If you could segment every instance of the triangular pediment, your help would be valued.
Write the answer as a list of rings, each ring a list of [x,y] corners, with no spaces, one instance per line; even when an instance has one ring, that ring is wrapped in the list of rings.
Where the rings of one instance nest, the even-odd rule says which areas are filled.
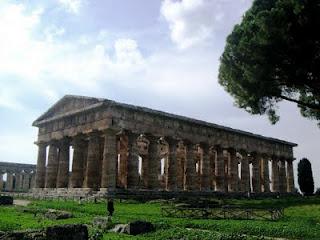
[[[66,95],[61,99],[57,102],[43,114],[33,123],[33,125],[37,125],[37,123],[41,122],[47,119],[50,119],[56,117],[62,116],[71,112],[74,112],[78,110],[85,109],[91,106],[92,105],[97,104],[104,101],[103,100],[103,99],[88,97],[79,96],[71,95]]]

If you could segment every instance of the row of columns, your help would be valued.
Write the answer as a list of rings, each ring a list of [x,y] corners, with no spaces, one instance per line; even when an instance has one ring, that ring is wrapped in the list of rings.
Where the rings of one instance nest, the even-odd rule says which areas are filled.
[[[36,184],[36,188],[87,188],[104,190],[118,188],[127,188],[132,189],[143,188],[156,190],[163,189],[170,191],[182,190],[191,191],[248,192],[294,192],[294,187],[292,159],[281,159],[257,153],[248,153],[244,150],[238,151],[232,148],[224,149],[219,146],[211,146],[205,143],[196,144],[189,141],[183,141],[168,137],[160,138],[149,135],[144,136],[124,131],[119,134],[110,129],[104,132],[93,132],[86,136],[80,135],[72,139],[68,138],[58,141],[53,141],[49,143],[39,143]],[[70,145],[74,148],[71,174],[69,178]],[[49,145],[48,159],[46,164],[46,155],[47,145]],[[160,164],[164,158],[164,166]],[[165,172],[161,174],[162,166]]]
[[[34,173],[24,172],[20,172],[7,171],[3,172],[0,172],[0,191],[27,191],[33,187],[34,185],[35,174]],[[4,180],[4,175],[6,175],[6,180]]]

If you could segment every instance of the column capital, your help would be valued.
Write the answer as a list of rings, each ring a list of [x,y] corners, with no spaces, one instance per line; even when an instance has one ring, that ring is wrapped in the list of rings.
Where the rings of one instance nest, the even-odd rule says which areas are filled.
[[[47,142],[40,141],[37,141],[33,143],[39,147],[45,147],[50,144]]]

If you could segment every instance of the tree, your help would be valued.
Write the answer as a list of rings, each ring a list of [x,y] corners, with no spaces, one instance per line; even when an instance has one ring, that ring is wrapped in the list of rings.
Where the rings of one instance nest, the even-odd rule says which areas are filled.
[[[309,160],[305,158],[302,158],[298,164],[298,182],[300,189],[301,192],[306,196],[312,195],[314,192],[314,183],[312,171],[311,164]]]
[[[236,105],[252,114],[267,114],[273,124],[278,121],[277,106],[278,102],[285,100],[296,103],[300,109],[302,116],[317,120],[320,127],[320,4],[320,0],[255,0],[252,6],[245,14],[241,23],[235,26],[232,33],[228,36],[226,46],[220,60],[219,83],[234,97]]]

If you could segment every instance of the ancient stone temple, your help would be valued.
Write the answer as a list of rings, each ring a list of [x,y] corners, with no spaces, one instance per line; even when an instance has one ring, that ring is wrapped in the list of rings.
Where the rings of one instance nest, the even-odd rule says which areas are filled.
[[[5,162],[0,162],[0,192],[2,191],[13,192],[26,192],[30,190],[30,189],[34,187],[36,165]]]
[[[87,191],[106,193],[128,191],[141,191],[145,194],[157,192],[168,192],[181,193],[186,192],[227,193],[238,192],[267,193],[272,192],[289,193],[294,191],[293,160],[293,148],[296,144],[288,142],[189,118],[141,107],[116,102],[111,100],[68,95],[59,101],[33,123],[39,130],[38,139],[36,143],[39,147],[38,154],[36,176],[36,191],[55,189],[63,189],[70,192]]]

